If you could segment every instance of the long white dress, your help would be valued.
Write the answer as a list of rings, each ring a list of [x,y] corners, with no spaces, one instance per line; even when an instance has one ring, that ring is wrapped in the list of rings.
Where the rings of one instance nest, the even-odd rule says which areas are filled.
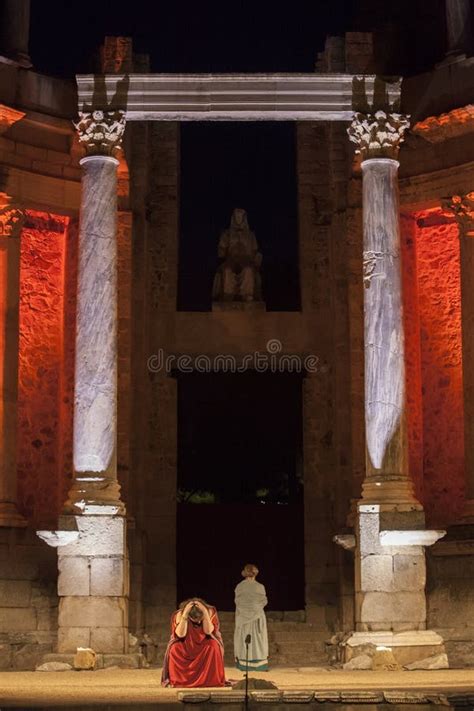
[[[247,578],[235,587],[235,603],[236,607],[234,641],[234,653],[237,668],[243,671],[249,670],[258,671],[264,671],[268,669],[268,641],[267,624],[264,609],[268,602],[264,586],[253,579]],[[248,668],[246,664],[246,650],[245,639],[249,634],[251,638],[248,653]]]

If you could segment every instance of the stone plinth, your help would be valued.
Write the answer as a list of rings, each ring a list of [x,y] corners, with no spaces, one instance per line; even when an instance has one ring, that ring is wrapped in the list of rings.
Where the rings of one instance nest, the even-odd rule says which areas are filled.
[[[374,632],[368,633],[354,632],[345,643],[343,659],[346,662],[360,655],[369,644],[377,647],[391,650],[396,661],[401,666],[432,656],[444,653],[444,641],[440,635],[432,631],[410,631],[397,633],[389,632]]]
[[[84,516],[61,517],[60,523],[65,530],[75,527],[80,534],[76,541],[58,547],[58,593],[60,597],[59,614],[58,653],[74,653],[78,647],[90,647],[100,654],[124,654],[128,652],[128,605],[129,585],[128,574],[129,566],[126,543],[126,521],[123,516]]]

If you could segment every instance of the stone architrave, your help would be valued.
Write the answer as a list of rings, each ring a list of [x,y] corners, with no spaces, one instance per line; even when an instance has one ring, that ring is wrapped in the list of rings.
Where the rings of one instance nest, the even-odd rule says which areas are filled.
[[[455,217],[459,231],[460,260],[461,302],[463,382],[465,465],[466,476],[464,509],[462,515],[461,523],[474,523],[474,371],[474,334],[472,326],[474,322],[474,299],[472,285],[474,270],[474,192],[464,195],[455,195],[442,201],[442,207],[445,212]]]
[[[58,546],[58,579],[59,607],[58,652],[71,654],[79,647],[92,648],[96,653],[117,654],[128,653],[128,591],[129,565],[127,552],[125,506],[121,500],[116,466],[117,425],[117,168],[119,161],[115,157],[120,147],[125,125],[123,112],[118,111],[81,113],[77,127],[80,142],[86,147],[86,155],[81,161],[83,171],[80,221],[76,337],[75,395],[73,449],[74,479],[60,521],[60,535],[52,538],[61,542],[66,531],[77,531],[78,537]]]
[[[20,254],[20,238],[24,217],[24,212],[7,203],[0,207],[0,384],[0,527],[10,526],[17,527],[26,526],[26,521],[19,513],[17,507],[17,417],[18,383],[19,327]]]
[[[357,505],[355,533],[355,615],[356,629],[347,642],[345,649],[346,660],[356,655],[357,648],[369,642],[392,649],[399,664],[406,663],[440,650],[442,639],[435,633],[426,631],[425,564],[424,546],[436,541],[445,532],[424,532],[424,510],[415,497],[408,469],[406,426],[405,365],[401,280],[398,180],[398,150],[410,120],[401,114],[378,111],[370,115],[356,114],[348,132],[362,158],[363,194],[363,248],[366,466],[361,499]]]

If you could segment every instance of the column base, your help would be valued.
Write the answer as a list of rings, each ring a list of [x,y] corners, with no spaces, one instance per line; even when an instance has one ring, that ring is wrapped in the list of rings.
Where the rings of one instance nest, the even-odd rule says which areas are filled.
[[[125,505],[120,498],[120,486],[116,478],[98,475],[92,476],[88,474],[81,475],[76,474],[63,509],[64,514],[69,515],[103,515],[108,516],[125,515]]]
[[[363,653],[367,645],[373,645],[378,648],[391,650],[398,664],[402,666],[433,656],[445,653],[444,640],[439,634],[429,630],[410,630],[402,632],[385,631],[363,632],[353,632],[349,638],[343,643],[343,661],[347,662]]]
[[[413,483],[407,478],[388,478],[387,480],[383,474],[379,477],[367,477],[362,486],[362,496],[360,503],[366,504],[369,503],[385,504],[410,506],[412,510],[422,510],[422,504],[415,498]]]
[[[25,518],[19,513],[15,504],[11,502],[0,502],[0,527],[14,527],[19,528],[28,526]]]

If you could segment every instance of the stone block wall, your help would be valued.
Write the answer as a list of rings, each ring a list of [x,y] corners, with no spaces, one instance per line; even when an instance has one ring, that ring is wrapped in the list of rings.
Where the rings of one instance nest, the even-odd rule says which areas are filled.
[[[44,654],[54,651],[56,645],[58,604],[56,589],[57,567],[55,550],[45,546],[30,529],[0,529],[0,671],[34,669]]]
[[[427,558],[428,570],[427,603],[428,624],[430,628],[440,633],[445,641],[446,650],[451,668],[474,667],[474,589],[473,585],[474,573],[474,548],[471,540],[464,544],[440,541],[430,552]]]

